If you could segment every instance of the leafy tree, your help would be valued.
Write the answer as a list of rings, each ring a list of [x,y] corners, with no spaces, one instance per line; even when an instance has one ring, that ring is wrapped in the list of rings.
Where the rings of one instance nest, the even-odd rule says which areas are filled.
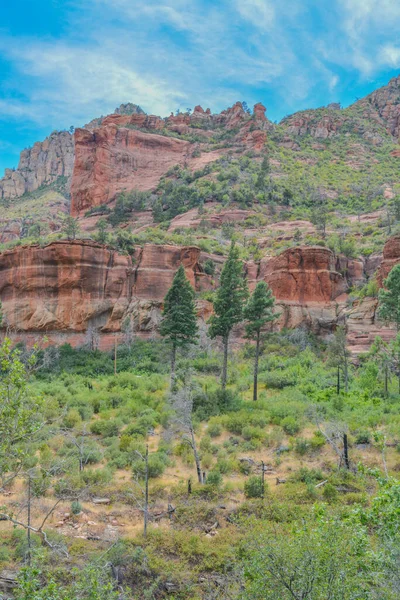
[[[321,233],[324,239],[326,235],[326,228],[328,221],[330,211],[330,207],[328,199],[323,193],[316,191],[312,196],[311,221]]]
[[[97,224],[96,240],[102,244],[107,244],[108,239],[107,226],[107,221],[104,219],[100,219]]]
[[[371,556],[366,552],[368,541],[364,528],[357,524],[353,524],[330,519],[326,515],[322,518],[311,519],[293,526],[290,533],[282,526],[275,526],[270,532],[253,535],[244,567],[246,585],[242,598],[248,600],[319,600],[323,599],[341,600],[366,599],[373,579],[372,573],[367,577],[368,569],[372,568]]]
[[[167,294],[164,300],[164,304],[163,317],[160,328],[160,334],[168,339],[171,345],[171,390],[174,386],[175,378],[176,350],[179,348],[186,346],[191,343],[195,343],[198,329],[196,318],[196,311],[194,297],[194,291],[185,274],[183,266],[181,264],[174,278],[172,285]]]
[[[340,372],[342,372],[344,380],[346,394],[348,392],[349,372],[349,361],[350,353],[347,348],[346,328],[343,325],[337,328],[334,334],[334,338],[329,345],[328,352],[328,362],[333,366],[337,367],[338,377],[338,383],[337,388],[339,394],[340,392]]]
[[[393,267],[388,276],[384,281],[385,288],[380,289],[378,294],[379,304],[378,312],[380,317],[387,321],[395,323],[398,332],[400,329],[400,264]]]
[[[16,476],[23,466],[24,460],[28,452],[26,444],[43,424],[40,412],[42,400],[34,396],[28,388],[29,371],[36,363],[36,353],[31,354],[27,364],[22,363],[20,351],[12,348],[10,339],[6,338],[0,348],[0,479],[5,485]]]
[[[256,344],[255,350],[254,375],[253,400],[257,401],[258,366],[261,336],[261,332],[264,326],[278,317],[278,315],[273,313],[275,299],[268,285],[264,281],[260,281],[257,285],[247,304],[244,309],[244,317],[247,322],[246,327],[246,336],[250,339],[255,340]]]
[[[67,215],[64,220],[62,229],[63,233],[67,236],[68,240],[75,240],[80,230],[78,219],[73,218],[71,215]]]
[[[241,260],[239,260],[239,252],[233,241],[232,242],[228,258],[223,267],[220,280],[220,286],[217,291],[214,303],[214,309],[215,313],[210,320],[210,328],[209,333],[212,338],[221,337],[224,349],[224,355],[221,381],[223,390],[226,388],[227,376],[227,367],[229,340],[230,334],[234,326],[243,320],[243,307],[248,294],[246,280],[243,274],[243,265]]]

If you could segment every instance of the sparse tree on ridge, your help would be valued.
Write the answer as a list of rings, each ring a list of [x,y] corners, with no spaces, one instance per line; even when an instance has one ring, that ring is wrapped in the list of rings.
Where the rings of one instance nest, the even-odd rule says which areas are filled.
[[[175,276],[171,287],[167,293],[164,302],[163,318],[160,327],[160,332],[163,337],[167,338],[171,346],[171,389],[173,389],[175,381],[175,375],[176,355],[177,349],[196,342],[198,329],[196,317],[196,312],[194,296],[194,291],[185,274],[183,266],[181,264]]]
[[[258,365],[260,348],[261,332],[264,326],[268,323],[276,319],[279,315],[273,312],[275,300],[269,287],[265,281],[258,282],[254,291],[244,309],[244,317],[247,322],[246,327],[246,337],[255,341],[254,379],[253,390],[253,400],[257,402]]]
[[[63,233],[65,233],[69,241],[74,240],[75,240],[79,233],[80,229],[79,225],[78,220],[70,215],[67,215],[64,220],[62,229]]]
[[[220,280],[220,286],[217,291],[214,303],[214,309],[215,313],[210,320],[210,328],[209,333],[212,338],[218,337],[222,338],[224,353],[222,373],[221,380],[222,388],[226,389],[229,339],[232,330],[234,326],[243,320],[243,313],[244,303],[248,294],[247,283],[243,273],[243,264],[239,257],[239,252],[233,241],[232,242],[228,258],[222,270]]]

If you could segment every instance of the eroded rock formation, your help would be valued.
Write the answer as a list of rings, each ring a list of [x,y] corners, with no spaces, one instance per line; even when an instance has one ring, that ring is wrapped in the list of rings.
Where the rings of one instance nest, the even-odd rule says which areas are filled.
[[[75,133],[75,161],[71,192],[71,215],[78,215],[93,207],[105,204],[123,189],[149,190],[156,186],[161,176],[173,165],[183,163],[188,154],[190,143],[185,141],[125,128],[118,128],[115,123],[92,131],[78,129]]]
[[[6,169],[5,175],[0,181],[0,198],[11,199],[19,197],[28,192],[32,192],[41,186],[53,183],[60,177],[66,177],[65,184],[68,188],[73,169],[74,157],[74,147],[73,136],[67,131],[54,132],[42,142],[35,143],[32,148],[25,149],[21,152],[19,164],[17,170]]]
[[[119,331],[124,318],[131,316],[138,331],[154,331],[159,320],[161,303],[172,282],[174,275],[180,264],[184,265],[187,276],[197,290],[202,289],[203,281],[207,286],[207,279],[199,263],[200,252],[199,248],[149,245],[137,249],[133,257],[122,255],[100,244],[90,241],[62,241],[52,243],[44,247],[36,246],[20,247],[0,254],[0,295],[7,324],[12,330],[28,332],[85,332],[90,325],[104,332]]]

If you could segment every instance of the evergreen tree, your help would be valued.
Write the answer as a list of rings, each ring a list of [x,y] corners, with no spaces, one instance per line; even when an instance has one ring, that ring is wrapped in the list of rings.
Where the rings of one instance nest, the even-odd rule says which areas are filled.
[[[100,243],[103,244],[107,244],[108,240],[107,225],[107,221],[104,219],[100,219],[97,224],[96,240]]]
[[[262,328],[268,323],[276,319],[279,315],[273,313],[273,308],[275,303],[275,299],[268,285],[263,280],[257,284],[253,293],[244,309],[244,317],[247,321],[246,328],[246,336],[256,342],[254,368],[254,376],[253,399],[255,402],[257,399],[258,367],[261,333]]]
[[[256,181],[255,186],[257,190],[261,190],[264,189],[267,175],[270,173],[270,165],[268,155],[265,155],[261,164],[259,173],[258,173]]]
[[[338,380],[337,387],[338,394],[340,392],[340,372],[342,372],[345,386],[345,392],[348,393],[349,371],[349,363],[350,353],[347,348],[346,327],[341,326],[336,329],[333,340],[331,342],[328,349],[329,356],[328,363],[333,366],[337,367]]]
[[[68,240],[75,240],[80,231],[78,220],[69,215],[67,215],[64,220],[62,231],[67,235]]]
[[[164,300],[164,304],[163,317],[160,328],[161,335],[167,338],[171,345],[171,390],[174,386],[175,380],[175,375],[176,353],[177,349],[185,346],[196,341],[198,328],[196,320],[196,312],[194,298],[194,291],[185,274],[183,266],[181,264],[174,278],[172,285],[167,294]]]
[[[379,299],[379,316],[387,321],[395,323],[398,331],[400,330],[400,264],[393,267],[388,276],[384,281],[385,289],[380,289],[378,297]]]
[[[379,373],[383,376],[384,384],[384,394],[387,398],[389,391],[388,387],[389,385],[391,372],[394,365],[393,347],[385,342],[383,340],[380,336],[376,336],[370,350],[370,354],[375,360],[379,367]]]
[[[214,309],[215,313],[210,320],[210,328],[209,333],[212,338],[221,337],[223,342],[224,352],[223,365],[221,381],[223,390],[225,389],[227,380],[227,366],[229,339],[232,328],[243,320],[243,306],[248,294],[246,280],[243,274],[243,265],[241,260],[239,260],[239,252],[234,243],[232,242],[228,258],[222,270],[220,280],[220,286],[217,291],[214,303]]]

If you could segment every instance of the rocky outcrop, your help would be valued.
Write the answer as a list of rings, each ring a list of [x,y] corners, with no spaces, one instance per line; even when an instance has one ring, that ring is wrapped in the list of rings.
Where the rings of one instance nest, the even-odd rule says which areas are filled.
[[[400,75],[390,80],[387,85],[380,88],[357,102],[354,106],[362,109],[367,117],[373,119],[385,127],[390,134],[398,139],[400,138]]]
[[[310,302],[327,303],[335,299],[346,291],[347,282],[344,276],[336,270],[336,258],[332,251],[326,248],[318,246],[311,247],[299,247],[288,249],[276,257],[263,259],[260,264],[257,279],[262,279],[268,283],[277,299],[302,304],[306,304]]]
[[[383,286],[384,280],[388,275],[392,269],[396,264],[400,263],[400,235],[397,235],[390,238],[385,244],[383,251],[383,257],[379,268],[377,272],[377,280],[380,286]]]
[[[190,143],[185,141],[125,128],[119,128],[114,124],[91,131],[78,128],[75,133],[75,151],[76,155],[71,190],[71,215],[77,215],[83,213],[91,208],[105,204],[124,189],[150,190],[156,186],[160,178],[171,166],[184,163],[189,151]]]
[[[162,303],[179,265],[183,264],[189,281],[198,292],[212,289],[218,277],[208,277],[201,266],[208,257],[197,248],[147,244],[134,250],[133,256],[122,255],[103,245],[88,240],[54,242],[44,247],[36,246],[18,247],[0,254],[0,297],[6,322],[10,329],[20,335],[46,334],[53,340],[82,344],[87,331],[92,328],[100,332],[106,343],[110,342],[112,333],[121,332],[121,325],[127,317],[131,318],[135,331],[141,335],[150,335],[156,332],[160,319]],[[266,281],[275,295],[280,316],[276,324],[277,328],[306,326],[318,334],[330,334],[337,325],[346,321],[348,328],[350,345],[355,352],[366,350],[378,334],[388,339],[394,334],[394,329],[377,322],[377,299],[369,298],[351,303],[346,292],[356,281],[361,282],[367,266],[360,261],[335,256],[329,249],[317,246],[309,247],[304,246],[289,249],[276,256],[262,259],[260,263],[250,262],[245,265],[251,290],[260,279]],[[382,269],[389,268],[389,261],[400,261],[400,238],[394,238],[387,243]],[[207,301],[198,301],[198,314],[205,320],[211,315],[212,306]],[[214,256],[218,272],[225,259]]]
[[[199,292],[208,281],[199,263],[200,253],[199,248],[149,245],[137,249],[132,257],[120,254],[100,244],[90,241],[60,241],[44,246],[20,247],[0,254],[0,296],[6,323],[13,330],[21,332],[44,332],[48,333],[67,332],[84,332],[91,326],[104,333],[120,330],[123,320],[128,316],[132,317],[137,331],[154,331],[159,320],[162,301],[171,284],[178,266],[183,263],[188,279]]]
[[[345,117],[338,111],[325,109],[325,114],[320,115],[315,111],[306,111],[295,114],[283,120],[281,124],[284,128],[286,134],[296,136],[300,136],[309,135],[317,139],[325,139],[330,138],[336,135],[346,121]]]
[[[35,143],[33,147],[26,149],[21,152],[19,164],[17,170],[6,169],[5,175],[0,181],[0,199],[13,199],[21,196],[26,193],[34,191],[43,185],[51,184],[61,177],[66,178],[64,186],[68,187],[72,173],[74,160],[74,149],[73,136],[67,131],[54,132],[42,142]]]

